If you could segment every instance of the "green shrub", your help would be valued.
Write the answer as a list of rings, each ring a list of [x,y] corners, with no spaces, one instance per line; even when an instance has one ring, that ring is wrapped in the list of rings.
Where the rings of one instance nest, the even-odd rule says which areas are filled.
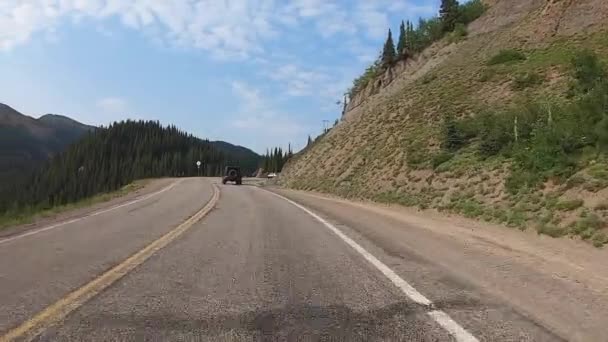
[[[452,153],[444,152],[440,152],[433,157],[432,162],[433,169],[437,169],[437,167],[446,162],[452,159],[454,155]]]
[[[577,221],[571,225],[571,232],[580,236],[585,239],[590,238],[594,232],[602,228],[604,222],[595,214],[591,213]]]
[[[511,210],[507,215],[508,219],[507,220],[507,225],[511,227],[525,228],[525,224],[527,220],[527,216],[526,215],[523,211],[519,210]]]
[[[501,50],[498,54],[494,55],[487,63],[489,65],[493,65],[502,64],[510,62],[517,62],[521,61],[526,60],[526,56],[519,51],[512,49],[504,49],[506,50]]]
[[[441,147],[448,151],[455,151],[462,147],[467,141],[464,133],[459,126],[457,122],[452,114],[446,114],[443,121],[442,132],[442,138]]]
[[[480,0],[471,0],[471,1],[464,3],[459,6],[459,15],[458,22],[466,25],[472,22],[478,18],[487,10],[487,6]]]
[[[527,88],[536,86],[541,84],[544,82],[544,78],[536,72],[529,72],[525,73],[519,74],[514,77],[512,87],[513,90],[523,90]]]
[[[580,207],[584,204],[584,201],[580,199],[575,199],[573,200],[569,200],[558,202],[556,206],[555,205],[555,209],[566,211],[571,211],[576,209]]]
[[[566,185],[566,189],[571,189],[571,188],[579,186],[585,183],[586,179],[582,176],[580,175],[576,175],[567,180]]]
[[[452,43],[457,43],[457,42],[461,41],[467,37],[468,33],[467,29],[465,25],[461,23],[457,23],[453,32],[451,32],[448,38],[449,42]]]
[[[497,154],[505,148],[511,145],[514,140],[513,131],[513,122],[511,116],[505,114],[503,115],[491,113],[484,113],[478,116],[478,132],[480,141],[479,146],[479,153],[482,157],[486,158]]]
[[[535,188],[543,181],[543,177],[537,173],[526,170],[516,169],[517,170],[512,170],[511,174],[507,178],[505,183],[505,187],[507,191],[511,194],[517,194],[523,189]]]
[[[573,71],[573,75],[576,82],[571,90],[573,92],[578,92],[587,93],[598,86],[597,85],[606,80],[606,72],[604,66],[600,61],[596,53],[589,50],[584,50],[576,54],[572,61]]]
[[[598,248],[603,246],[606,244],[608,244],[608,235],[604,232],[596,232],[592,238],[593,245]]]
[[[549,224],[540,224],[537,226],[537,230],[538,234],[543,234],[555,238],[563,236],[567,234],[567,229],[555,225]]]

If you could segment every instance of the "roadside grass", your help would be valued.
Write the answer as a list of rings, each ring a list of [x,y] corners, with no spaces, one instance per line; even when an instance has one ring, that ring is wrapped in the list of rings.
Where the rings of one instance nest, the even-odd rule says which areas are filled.
[[[530,87],[534,87],[540,85],[544,82],[544,77],[539,74],[540,73],[534,72],[526,72],[524,73],[520,73],[515,76],[513,80],[512,89],[516,91],[520,91]]]
[[[487,65],[495,65],[509,63],[514,63],[524,61],[528,58],[521,52],[517,50],[513,49],[505,49],[500,51],[495,55],[488,60]]]
[[[90,198],[82,200],[78,202],[42,210],[31,209],[26,209],[19,212],[8,212],[0,214],[0,229],[4,228],[32,223],[37,219],[51,217],[72,210],[86,207],[109,201],[115,198],[121,197],[129,193],[136,191],[145,187],[149,180],[140,180],[127,185],[117,191],[100,194]]]
[[[567,200],[558,202],[555,206],[555,209],[563,211],[572,211],[579,208],[584,205],[584,201],[580,199],[575,199],[573,200]]]

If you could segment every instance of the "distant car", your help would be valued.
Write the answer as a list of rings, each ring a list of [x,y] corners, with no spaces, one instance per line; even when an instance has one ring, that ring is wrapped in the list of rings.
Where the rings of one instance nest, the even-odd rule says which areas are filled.
[[[276,173],[269,173],[267,176],[267,178],[273,178],[277,177]]]
[[[237,186],[242,184],[242,174],[240,168],[235,166],[227,166],[225,169],[224,176],[222,179],[222,183],[225,184],[230,181],[230,182],[234,182]]]

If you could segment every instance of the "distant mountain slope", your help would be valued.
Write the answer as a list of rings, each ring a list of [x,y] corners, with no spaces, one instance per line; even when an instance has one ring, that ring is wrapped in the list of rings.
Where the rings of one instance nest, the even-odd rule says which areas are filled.
[[[5,181],[12,178],[16,174],[21,174],[29,171],[41,162],[62,151],[69,145],[79,139],[83,134],[94,129],[94,127],[85,125],[63,116],[55,115],[46,115],[38,119],[27,116],[4,104],[0,103],[0,189]]]
[[[256,170],[259,165],[262,157],[255,152],[245,147],[231,144],[227,142],[221,141],[212,141],[211,144],[215,146],[219,150],[234,158],[234,160],[228,160],[227,163],[233,162],[238,165],[242,167],[247,174],[252,174]]]
[[[220,176],[225,165],[234,163],[241,166],[240,155],[250,157],[251,153],[242,148],[223,143],[224,148],[237,150],[241,153],[233,154],[220,150],[214,143],[194,137],[172,126],[165,127],[156,122],[126,121],[111,125],[107,128],[100,128],[82,138],[39,168],[30,177],[18,179],[3,191],[0,188],[0,215],[7,210],[43,209],[74,202],[99,193],[116,190],[135,180],[146,178],[194,176],[199,175]],[[196,160],[204,161],[204,168],[199,172],[195,165]],[[243,168],[246,173],[255,170]]]
[[[51,156],[62,151],[70,144],[78,139],[85,133],[95,128],[81,123],[63,116],[55,115],[46,115],[38,119],[27,116],[4,104],[0,103],[0,190],[6,181],[12,179],[17,175],[30,172],[34,167]]]

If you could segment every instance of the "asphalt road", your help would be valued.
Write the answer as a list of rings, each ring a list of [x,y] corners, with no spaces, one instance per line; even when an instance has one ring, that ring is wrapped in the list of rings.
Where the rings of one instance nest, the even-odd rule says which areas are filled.
[[[555,329],[550,312],[537,314],[514,302],[434,259],[436,252],[432,234],[425,243],[419,231],[411,234],[418,247],[399,243],[409,235],[395,232],[403,226],[395,219],[377,217],[358,208],[324,202],[310,196],[288,192],[280,192],[305,206],[299,206],[271,192],[252,186],[211,185],[216,180],[186,179],[147,199],[65,225],[26,236],[0,241],[0,335],[22,329],[23,335],[10,335],[18,340],[63,341],[159,340],[244,341],[556,341],[564,340],[605,341],[604,327],[588,322],[580,329],[573,328]],[[171,233],[177,227],[181,233],[136,262],[129,257]],[[133,266],[118,276],[113,267],[126,264]],[[605,306],[587,307],[599,315],[604,315]],[[211,200],[215,205],[214,210],[200,212]],[[205,216],[199,221],[185,220],[198,213]],[[451,251],[466,259],[466,249]],[[36,334],[27,335],[29,327],[37,327]],[[549,299],[538,298],[540,307]]]

